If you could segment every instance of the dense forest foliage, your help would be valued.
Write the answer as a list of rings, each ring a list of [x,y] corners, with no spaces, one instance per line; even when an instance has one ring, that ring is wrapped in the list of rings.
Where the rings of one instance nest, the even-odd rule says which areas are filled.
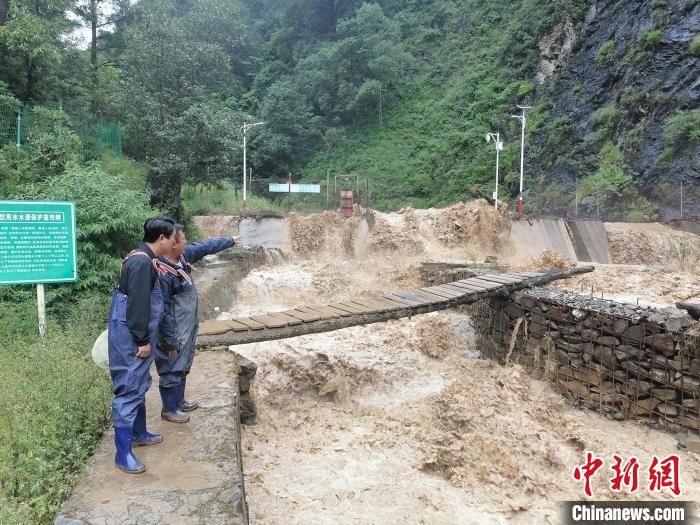
[[[655,208],[640,195],[654,193],[638,184],[644,175],[631,159],[653,129],[633,128],[624,122],[631,112],[646,110],[633,87],[622,97],[622,87],[614,86],[612,104],[604,96],[590,103],[590,113],[579,123],[574,109],[561,107],[562,96],[583,101],[587,93],[586,77],[574,82],[534,82],[545,51],[541,42],[564,25],[579,34],[573,51],[590,47],[596,55],[588,61],[615,76],[616,41],[582,42],[592,8],[601,16],[619,9],[620,2],[564,0],[504,2],[480,1],[222,0],[0,0],[0,93],[23,100],[87,110],[105,120],[120,122],[124,127],[124,152],[152,169],[154,185],[167,187],[167,205],[178,209],[180,191],[184,183],[232,181],[240,185],[242,160],[239,127],[246,121],[266,121],[249,136],[249,159],[260,179],[280,180],[292,176],[325,181],[327,174],[354,172],[371,179],[374,206],[384,209],[406,205],[439,205],[466,198],[475,184],[488,192],[493,187],[494,151],[482,140],[487,131],[500,131],[506,140],[501,173],[505,195],[516,196],[519,165],[519,123],[510,117],[519,101],[535,105],[528,128],[528,141],[536,147],[525,161],[531,184],[538,189],[531,211],[540,213],[572,205],[570,194],[576,179],[582,195],[613,207],[623,196],[641,219],[655,217]],[[655,26],[627,48],[637,62],[624,65],[629,70],[662,54],[666,28],[698,16],[692,2],[657,0],[646,14]],[[699,117],[688,96],[674,99],[657,117],[667,136],[678,134],[695,151],[698,137],[690,132]],[[675,50],[696,61],[698,40],[690,35]],[[73,42],[77,27],[88,37],[87,50]],[[622,156],[610,163],[611,146]],[[686,176],[692,202],[693,175]],[[588,140],[574,155],[566,152]],[[663,167],[663,158],[645,171]],[[553,166],[562,155],[569,164]],[[628,10],[648,3],[632,2]],[[634,148],[620,146],[636,140]]]

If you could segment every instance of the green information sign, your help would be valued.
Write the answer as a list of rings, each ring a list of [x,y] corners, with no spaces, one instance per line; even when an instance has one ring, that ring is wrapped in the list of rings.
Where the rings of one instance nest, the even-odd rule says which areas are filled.
[[[0,285],[55,283],[78,281],[77,266],[77,252],[75,218],[75,208],[73,203],[61,202],[26,201],[0,201]]]

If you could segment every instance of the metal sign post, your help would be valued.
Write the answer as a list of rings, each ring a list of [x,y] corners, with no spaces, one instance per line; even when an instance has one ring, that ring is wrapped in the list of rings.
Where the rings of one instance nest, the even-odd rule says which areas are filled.
[[[45,297],[44,292],[44,284],[37,284],[37,296],[38,316],[39,334],[42,339],[45,337],[46,329]]]
[[[36,284],[40,335],[44,338],[46,327],[44,284],[74,282],[78,281],[75,207],[73,203],[36,201],[0,201],[0,285]]]

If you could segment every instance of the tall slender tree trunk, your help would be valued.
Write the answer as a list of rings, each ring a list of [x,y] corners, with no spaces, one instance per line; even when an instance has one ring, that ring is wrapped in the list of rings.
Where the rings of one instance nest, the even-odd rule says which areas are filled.
[[[97,90],[98,86],[97,71],[97,35],[98,13],[98,0],[91,0],[90,5],[91,40],[91,85],[92,89],[91,100],[91,112],[96,115],[97,105]]]
[[[0,26],[4,25],[7,22],[9,14],[10,0],[0,0]],[[4,68],[6,54],[6,50],[4,46],[0,44],[0,68]]]
[[[4,25],[6,22],[8,18],[9,14],[10,0],[0,0],[0,25]]]
[[[34,71],[35,66],[33,58],[29,58],[27,62],[26,74],[25,79],[26,80],[25,85],[24,100],[29,101],[33,99],[35,82],[36,82]]]

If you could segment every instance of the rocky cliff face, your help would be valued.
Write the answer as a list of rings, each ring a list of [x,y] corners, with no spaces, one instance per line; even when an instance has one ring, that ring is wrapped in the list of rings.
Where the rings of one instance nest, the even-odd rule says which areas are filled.
[[[570,23],[560,24],[540,42],[540,64],[536,78],[535,106],[546,113],[546,123],[531,134],[532,171],[545,174],[543,184],[553,188],[561,185],[572,193],[577,183],[598,171],[605,162],[617,164],[623,173],[632,177],[632,186],[657,208],[661,218],[678,218],[682,183],[684,215],[700,215],[700,109],[700,3],[695,0],[598,0],[591,3],[585,19],[574,26]],[[578,210],[586,211],[585,205]]]

